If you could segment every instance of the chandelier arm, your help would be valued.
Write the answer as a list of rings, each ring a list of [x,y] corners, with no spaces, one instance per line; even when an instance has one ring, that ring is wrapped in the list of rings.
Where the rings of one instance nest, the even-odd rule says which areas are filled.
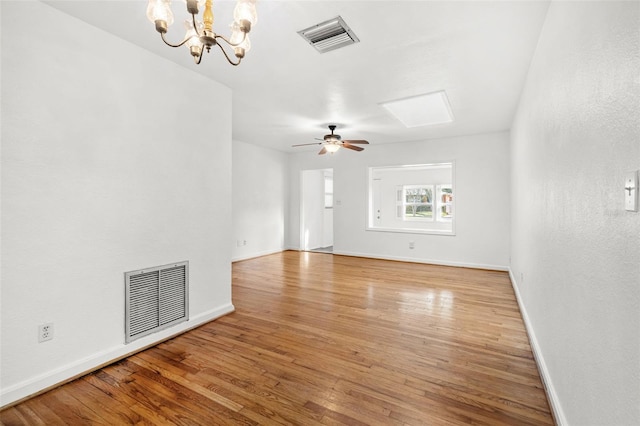
[[[247,32],[244,32],[243,30],[243,37],[241,41],[235,44],[229,41],[228,39],[221,35],[216,35],[215,37],[216,39],[220,38],[224,41],[230,46],[233,47],[237,47],[241,45],[245,40],[247,36]]]
[[[198,58],[196,62],[196,65],[199,65],[201,62],[204,52],[204,48],[202,48],[201,50],[200,48],[200,53]]]
[[[199,30],[198,32],[198,29],[195,17],[197,15],[193,14],[192,15],[192,22],[195,33],[200,37],[205,34],[203,30],[203,34],[200,34]]]
[[[223,47],[218,43],[215,44],[220,48],[228,62],[232,65],[235,66],[239,65],[241,61],[241,57],[240,59],[239,57],[237,62],[233,62],[229,57],[227,53]]]
[[[165,44],[171,47],[179,47],[184,45],[189,39],[190,38],[187,38],[180,43],[175,45],[168,42],[165,38],[165,33],[160,33],[162,39]]]

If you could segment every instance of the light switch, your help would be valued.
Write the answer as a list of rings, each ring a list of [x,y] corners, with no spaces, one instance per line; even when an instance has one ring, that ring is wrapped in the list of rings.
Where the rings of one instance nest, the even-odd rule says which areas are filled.
[[[625,193],[625,209],[628,211],[638,212],[638,172],[634,171],[628,173],[625,178],[625,185],[624,189]]]

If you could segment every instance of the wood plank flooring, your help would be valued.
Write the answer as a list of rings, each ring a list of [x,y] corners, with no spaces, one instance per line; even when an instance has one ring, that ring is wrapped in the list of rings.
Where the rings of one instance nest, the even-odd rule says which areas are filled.
[[[507,273],[290,251],[233,264],[233,296],[236,312],[1,412],[0,420],[3,425],[135,424],[223,425],[227,424],[360,425],[544,425],[554,424]]]

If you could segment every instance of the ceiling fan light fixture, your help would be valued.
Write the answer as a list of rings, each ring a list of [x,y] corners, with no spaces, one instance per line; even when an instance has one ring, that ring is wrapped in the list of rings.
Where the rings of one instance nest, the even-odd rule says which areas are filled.
[[[382,103],[380,105],[401,122],[408,128],[440,124],[453,122],[454,118],[445,91],[438,91],[425,94]]]
[[[336,152],[340,149],[340,145],[337,143],[329,143],[324,146],[327,152],[331,153],[335,153]]]
[[[336,152],[341,148],[343,148],[355,151],[362,151],[365,149],[357,145],[365,144],[368,145],[368,141],[360,139],[356,140],[342,140],[341,136],[333,132],[337,126],[332,124],[328,126],[332,134],[325,135],[323,139],[315,138],[323,142],[292,145],[295,147],[313,145],[322,145],[322,148],[318,154],[319,155],[325,155],[328,151],[331,155]]]

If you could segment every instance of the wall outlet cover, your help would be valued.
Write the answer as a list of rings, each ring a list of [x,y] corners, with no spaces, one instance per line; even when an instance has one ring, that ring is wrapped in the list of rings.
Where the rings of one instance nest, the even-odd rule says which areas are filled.
[[[43,324],[39,325],[38,330],[38,341],[41,342],[48,341],[53,339],[53,323],[46,323],[48,324]]]

